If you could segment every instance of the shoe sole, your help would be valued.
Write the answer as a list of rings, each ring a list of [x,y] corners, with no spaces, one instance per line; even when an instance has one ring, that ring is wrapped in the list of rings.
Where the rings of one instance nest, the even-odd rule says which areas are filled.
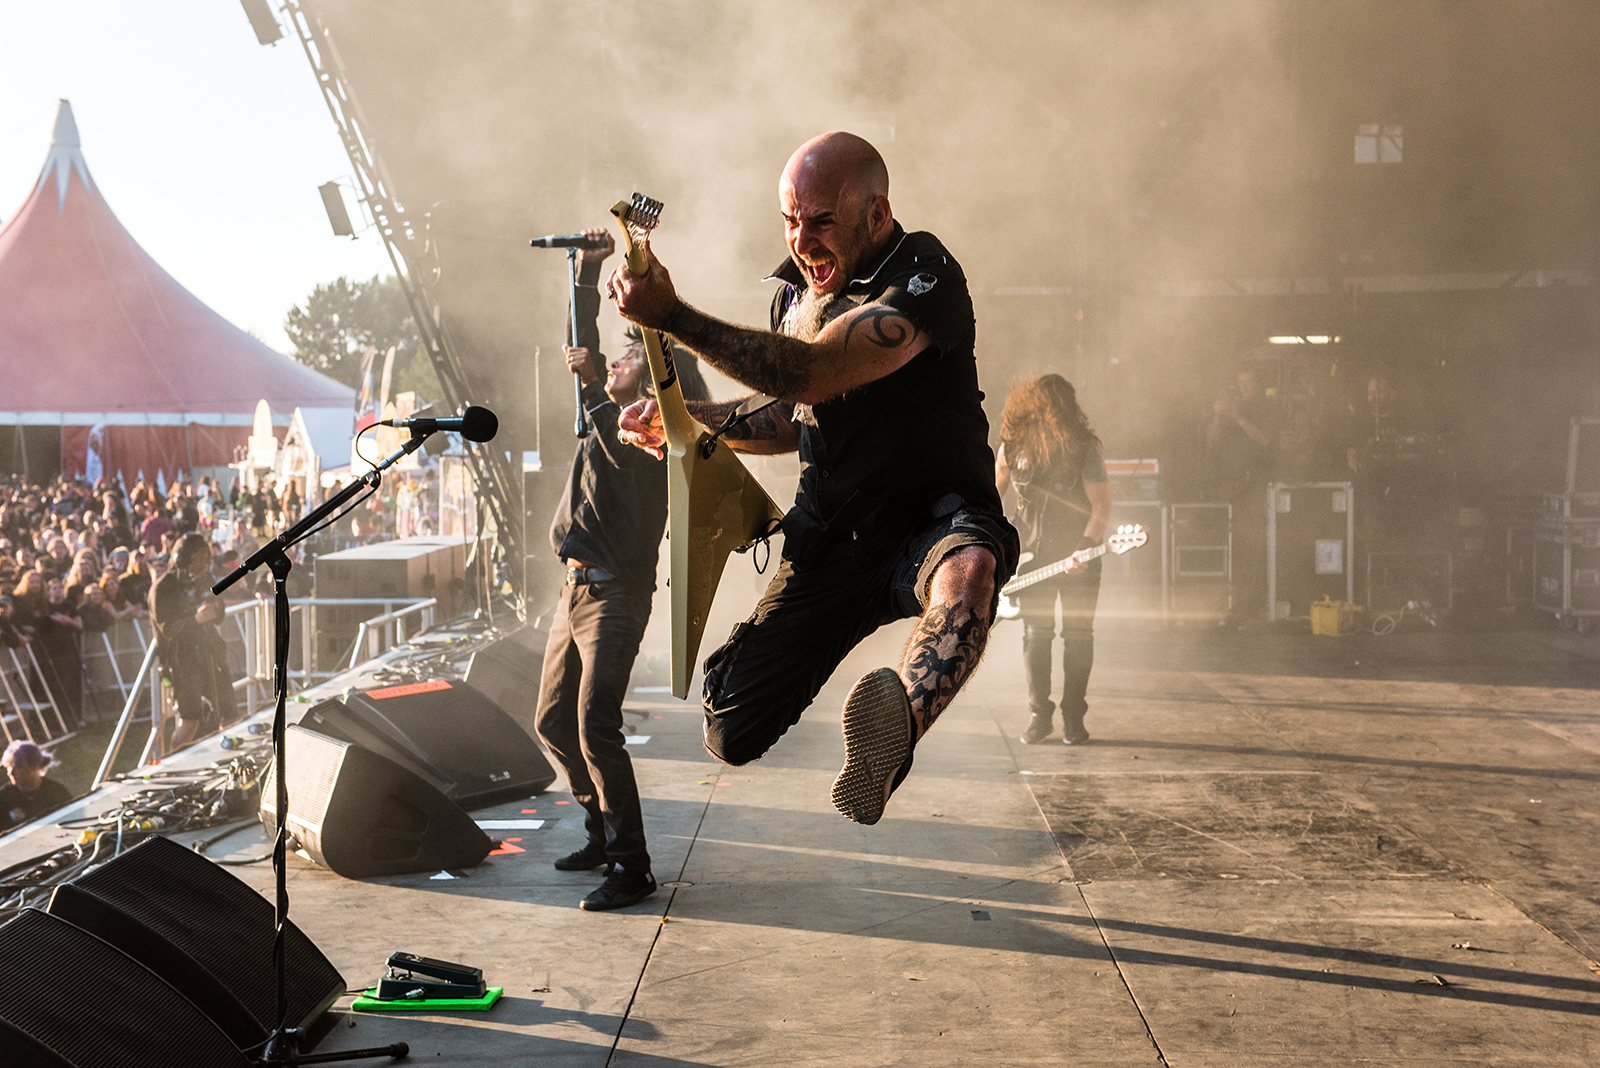
[[[911,750],[909,703],[899,676],[892,669],[880,668],[862,677],[852,689],[844,705],[842,723],[846,754],[845,764],[832,786],[831,799],[838,811],[851,820],[868,826],[878,823],[886,806],[896,772],[903,766]]]

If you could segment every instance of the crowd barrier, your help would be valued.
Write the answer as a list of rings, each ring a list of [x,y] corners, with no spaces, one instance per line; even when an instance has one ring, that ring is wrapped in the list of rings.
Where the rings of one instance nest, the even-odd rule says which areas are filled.
[[[291,695],[348,670],[342,656],[337,663],[322,665],[317,662],[314,638],[318,606],[371,606],[375,616],[363,623],[349,653],[349,666],[376,656],[432,627],[435,600],[364,598],[319,599],[299,598],[290,601],[291,631],[295,638],[290,650],[288,688]],[[105,669],[116,679],[117,691],[123,695],[121,711],[91,788],[97,788],[108,778],[135,723],[149,725],[147,739],[136,764],[143,765],[160,756],[165,724],[173,715],[170,687],[162,684],[154,644],[146,645],[136,668],[128,672],[113,641],[107,649]],[[273,644],[275,606],[271,600],[250,600],[227,606],[222,632],[227,644],[234,689],[244,707],[236,708],[234,719],[249,717],[272,704]]]

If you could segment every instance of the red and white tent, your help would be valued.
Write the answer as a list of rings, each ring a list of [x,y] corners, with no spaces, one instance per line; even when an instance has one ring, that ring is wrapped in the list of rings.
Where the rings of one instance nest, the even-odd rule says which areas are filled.
[[[69,102],[60,102],[51,149],[34,190],[0,233],[0,427],[49,425],[61,427],[63,472],[120,471],[129,481],[141,469],[147,476],[230,463],[249,435],[256,403],[262,399],[285,417],[297,407],[352,407],[355,391],[272,350],[222,318],[169,276],[120,224],[89,175]]]

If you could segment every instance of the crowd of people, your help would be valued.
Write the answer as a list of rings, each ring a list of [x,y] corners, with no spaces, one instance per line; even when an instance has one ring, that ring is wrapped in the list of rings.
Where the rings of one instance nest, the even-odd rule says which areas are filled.
[[[81,479],[60,478],[42,485],[14,475],[0,480],[0,646],[16,648],[30,642],[46,682],[69,723],[93,719],[105,712],[84,701],[82,652],[85,639],[111,629],[119,620],[148,616],[150,590],[167,570],[184,535],[197,532],[228,548],[218,556],[218,566],[234,566],[240,553],[252,552],[273,516],[297,505],[265,493],[222,492],[209,476],[192,483],[177,480],[162,494],[150,480],[138,480],[130,487],[105,478],[92,485]]]

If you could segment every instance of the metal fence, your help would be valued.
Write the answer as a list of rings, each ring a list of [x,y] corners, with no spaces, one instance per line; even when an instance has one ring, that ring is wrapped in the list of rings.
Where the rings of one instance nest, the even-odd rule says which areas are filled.
[[[300,598],[290,601],[291,629],[296,641],[290,652],[288,687],[292,694],[324,681],[432,627],[435,601],[373,598],[326,599]],[[153,642],[146,645],[136,667],[130,673],[113,640],[105,654],[107,665],[102,669],[113,674],[122,699],[121,712],[91,788],[100,786],[107,779],[134,724],[149,724],[148,735],[137,764],[144,765],[160,752],[164,723],[172,717],[170,685],[163,685]],[[236,696],[241,694],[245,719],[272,704],[273,645],[275,605],[271,600],[251,600],[227,606],[223,627]],[[371,606],[376,616],[362,623],[346,661],[324,665],[317,663],[315,636],[319,606]]]
[[[0,730],[7,743],[22,740],[43,744],[62,738],[71,733],[76,724],[68,725],[56,696],[47,680],[47,671],[31,642],[15,647],[0,647],[0,696],[5,704],[0,709]]]

